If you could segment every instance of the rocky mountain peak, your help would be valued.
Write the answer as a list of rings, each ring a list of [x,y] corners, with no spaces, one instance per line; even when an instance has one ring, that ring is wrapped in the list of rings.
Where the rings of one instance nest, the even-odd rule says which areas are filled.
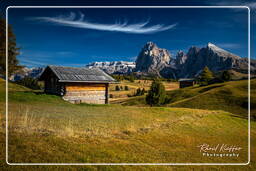
[[[187,56],[183,51],[179,50],[176,55],[176,63],[177,65],[181,65],[185,63],[187,59]]]
[[[154,48],[158,48],[156,44],[150,41],[148,42],[144,45],[144,49],[147,50],[152,50]]]
[[[188,50],[187,56],[193,56],[197,54],[200,50],[200,48],[193,46]]]
[[[217,46],[212,43],[209,42],[207,45],[206,49],[212,52],[217,54],[219,56],[223,56],[224,58],[228,58],[239,59],[240,57],[229,52]]]
[[[222,52],[228,52],[224,50],[225,49],[220,48],[212,43],[209,42],[207,45],[207,49],[209,49],[213,51]]]
[[[136,62],[136,66],[135,71],[138,71],[151,73],[159,75],[159,71],[160,71],[165,67],[169,65],[171,59],[171,55],[168,50],[164,49],[158,48],[156,44],[152,42],[147,42],[142,49],[137,57]]]
[[[217,46],[210,42],[208,42],[207,47],[210,47],[208,48],[212,47],[215,48],[213,47],[217,47]]]

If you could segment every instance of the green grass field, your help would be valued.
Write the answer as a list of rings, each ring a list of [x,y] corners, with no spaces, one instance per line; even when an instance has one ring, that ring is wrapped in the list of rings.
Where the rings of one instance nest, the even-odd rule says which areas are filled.
[[[220,110],[223,110],[231,113],[235,115],[240,117],[247,118],[248,114],[248,80],[243,80],[241,81],[235,81],[223,83],[200,87],[197,86],[184,88],[171,91],[168,91],[167,94],[169,101],[166,106],[169,107],[194,108],[195,109]],[[251,115],[254,120],[256,117],[256,79],[251,79]],[[119,103],[126,106],[147,106],[145,101],[145,97],[135,97],[128,100]]]
[[[191,98],[201,95],[196,93],[192,96],[176,100],[169,105],[164,107],[132,106],[126,106],[118,104],[104,105],[89,105],[83,104],[77,105],[64,102],[60,97],[52,95],[47,95],[35,92],[21,86],[10,83],[9,100],[9,162],[26,162],[30,163],[41,162],[74,162],[78,163],[99,162],[110,162],[114,163],[125,162],[141,163],[150,162],[160,162],[164,163],[173,162],[247,162],[247,119],[233,116],[235,115],[230,111],[222,109],[212,110],[183,108],[177,104],[184,103]],[[208,157],[202,156],[197,146],[204,143],[213,144],[227,144],[240,146],[243,148],[240,153],[239,157],[220,158]],[[199,166],[177,166],[173,167],[163,166],[85,166],[74,167],[70,166],[65,166],[65,169],[112,170],[143,170],[197,169]],[[252,148],[252,164],[249,166],[233,166],[228,168],[234,170],[243,170],[256,168],[255,163],[255,148]],[[235,92],[240,92],[239,95],[244,96],[245,90],[243,81],[238,83],[225,83],[222,88],[226,86],[236,87]],[[1,155],[1,159],[0,168],[14,170],[18,170],[25,169],[25,166],[7,166],[4,161],[4,155]],[[4,82],[0,80],[0,92],[1,94],[0,103],[3,107],[5,102],[4,95]],[[5,124],[1,125],[0,136],[1,146],[4,147],[5,141]],[[229,166],[204,166],[200,169],[225,169]],[[256,136],[255,122],[253,120],[251,133],[253,144]],[[64,167],[58,166],[47,166],[48,170],[51,169],[62,170]],[[45,170],[46,166],[34,166],[29,169],[33,169]],[[190,91],[198,92],[201,88],[186,88]],[[213,91],[216,87],[201,93],[202,94]],[[169,91],[169,94],[174,93],[179,90]],[[4,108],[0,108],[0,112],[4,114]],[[4,148],[1,148],[1,154],[4,154]],[[2,114],[1,121],[5,120]],[[170,105],[175,103],[177,106]],[[236,115],[241,114],[237,112]]]

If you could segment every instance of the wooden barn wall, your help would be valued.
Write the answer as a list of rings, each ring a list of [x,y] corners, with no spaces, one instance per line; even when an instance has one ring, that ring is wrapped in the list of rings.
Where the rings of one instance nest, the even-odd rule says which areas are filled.
[[[107,103],[108,91],[108,86],[107,84],[85,83],[66,83],[65,88],[66,88],[66,92],[64,96],[63,95],[63,99],[69,101],[73,103],[80,103],[99,104],[103,104]]]
[[[61,91],[63,88],[63,84],[58,82],[58,80],[56,76],[51,72],[49,72],[47,77],[45,78],[44,83],[45,89],[44,87],[45,93],[54,94],[61,95]]]
[[[194,82],[188,81],[183,81],[181,82],[180,83],[180,88],[184,88],[187,87],[195,85],[194,84]]]

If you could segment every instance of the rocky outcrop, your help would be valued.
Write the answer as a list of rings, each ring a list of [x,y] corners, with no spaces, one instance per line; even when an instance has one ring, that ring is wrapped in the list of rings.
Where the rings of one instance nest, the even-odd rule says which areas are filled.
[[[177,53],[176,58],[171,58],[171,54],[165,49],[158,48],[154,43],[148,42],[142,49],[137,58],[135,71],[145,73],[151,74],[153,73],[160,76],[168,78],[183,78],[194,77],[198,75],[203,69],[206,66],[214,72],[225,70],[235,70],[239,72],[246,73],[248,72],[248,58],[242,58],[227,51],[209,42],[206,47],[200,48],[193,46],[189,49],[187,53],[180,51]],[[256,72],[256,62],[253,60],[251,60],[251,68],[252,72]]]
[[[178,66],[181,66],[185,63],[187,59],[187,55],[182,51],[178,51],[177,55],[176,56],[175,64]]]
[[[171,55],[168,50],[159,48],[158,49],[157,45],[152,42],[148,42],[142,49],[139,54],[136,60],[136,65],[135,72],[141,72],[156,75],[160,76],[161,75],[160,73],[164,68],[169,67],[171,59]]]
[[[246,58],[242,58],[227,51],[218,47],[212,43],[208,43],[206,47],[201,48],[191,47],[188,52],[187,55],[187,59],[185,63],[183,64],[182,68],[179,67],[180,71],[178,75],[178,77],[193,77],[198,75],[205,66],[206,66],[211,70],[214,72],[233,69],[242,72],[247,72],[248,70],[248,59]]]
[[[91,68],[99,68],[106,72],[106,73],[111,74],[127,74],[132,72],[135,67],[135,62],[118,61],[113,61],[115,62],[94,62],[86,65],[86,67]]]

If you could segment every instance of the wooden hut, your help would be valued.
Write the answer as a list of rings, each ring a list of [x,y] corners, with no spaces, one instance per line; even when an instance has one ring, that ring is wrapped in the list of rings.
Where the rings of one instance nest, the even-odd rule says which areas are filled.
[[[62,96],[64,100],[68,101],[72,103],[80,103],[101,104],[108,104],[108,88],[110,83],[115,82],[115,80],[110,76],[103,71],[99,69],[95,68],[77,68],[73,67],[51,66],[47,66],[44,71],[40,76],[39,81],[44,81],[44,92],[50,94],[54,94]]]
[[[194,86],[195,82],[195,79],[189,78],[184,78],[186,79],[181,79],[177,80],[179,81],[179,87],[182,88],[189,87],[190,86]]]

